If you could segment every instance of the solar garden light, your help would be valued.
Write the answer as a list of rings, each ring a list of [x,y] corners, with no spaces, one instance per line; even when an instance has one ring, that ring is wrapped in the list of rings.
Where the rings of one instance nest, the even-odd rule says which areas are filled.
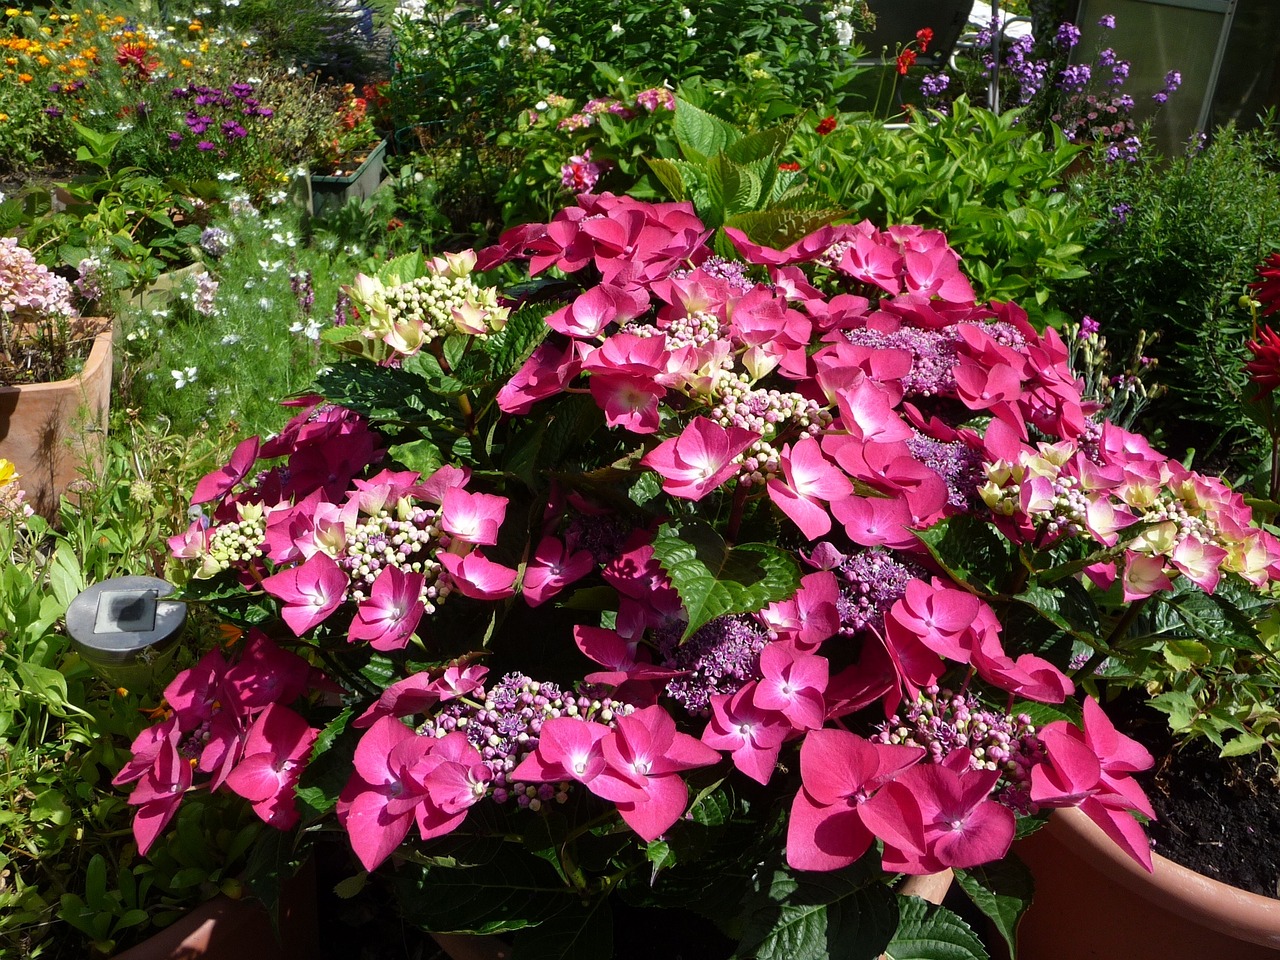
[[[162,599],[173,593],[174,586],[163,579],[147,576],[124,576],[94,584],[74,598],[66,611],[66,625],[76,650],[99,677],[113,685],[142,690],[149,687],[157,669],[166,666],[186,621],[187,609],[184,602]]]

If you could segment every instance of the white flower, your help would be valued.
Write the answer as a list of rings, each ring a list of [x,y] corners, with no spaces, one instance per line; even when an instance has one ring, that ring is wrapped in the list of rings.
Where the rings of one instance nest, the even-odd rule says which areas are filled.
[[[128,132],[133,129],[133,124],[126,121],[122,121],[116,125],[115,130],[119,132]]]
[[[238,7],[240,3],[240,0],[223,0],[224,6],[231,7]]]
[[[614,23],[610,28],[610,32],[615,35],[621,35],[624,31],[624,30],[620,23]]]
[[[538,49],[545,50],[550,50],[553,46],[549,38],[544,35],[540,35],[535,41],[535,45]]]
[[[425,179],[424,175],[420,172],[415,172],[413,175],[413,183],[421,183]],[[2,195],[0,195],[0,199],[2,199]]]
[[[242,339],[241,335],[233,333],[222,336],[220,341],[220,345],[227,346],[233,346],[239,343]]]
[[[680,12],[682,19],[686,20],[691,19],[693,15],[691,11],[688,7],[683,7]]]
[[[265,311],[268,311],[274,308],[274,302],[271,298],[263,296],[257,302],[259,308]]]
[[[535,105],[535,110],[541,112],[547,110],[549,105],[546,100],[539,100]]]
[[[180,370],[171,370],[170,374],[174,381],[174,389],[181,389],[194,382],[197,378],[197,367],[190,366]]]
[[[294,322],[289,328],[290,333],[299,333],[316,343],[320,340],[321,332],[321,324],[313,318],[308,320],[306,324],[299,322]]]
[[[692,37],[696,36],[697,31],[696,27],[691,26],[686,28],[686,33],[687,37]]]
[[[217,173],[217,179],[221,181],[230,182],[237,180],[240,176],[239,172],[231,171],[226,171]]]
[[[510,37],[504,34],[497,42],[498,49],[506,49],[510,44]]]
[[[279,190],[269,195],[267,199],[273,205],[279,205],[287,201],[288,197],[287,191],[283,190]]]

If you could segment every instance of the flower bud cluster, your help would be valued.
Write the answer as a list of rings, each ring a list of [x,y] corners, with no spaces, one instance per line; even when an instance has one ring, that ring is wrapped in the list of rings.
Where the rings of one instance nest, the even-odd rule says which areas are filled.
[[[712,695],[734,693],[750,680],[760,678],[759,655],[769,641],[768,632],[753,618],[742,615],[727,615],[712,620],[700,628],[684,643],[680,642],[685,623],[677,621],[654,632],[664,667],[690,672],[667,682],[666,692],[693,716],[709,716]]]
[[[735,373],[718,378],[716,385],[719,401],[708,414],[709,418],[725,427],[736,427],[760,434],[765,441],[775,438],[786,428],[794,427],[815,437],[832,422],[832,415],[815,401],[793,392],[783,392],[776,389],[754,388],[745,374]]]
[[[955,750],[969,750],[972,770],[1000,770],[1002,787],[996,794],[996,800],[1016,810],[1033,813],[1030,797],[1031,769],[1044,759],[1044,747],[1030,718],[1027,714],[1010,715],[983,708],[977,698],[969,693],[956,693],[931,684],[905,709],[878,726],[874,741],[885,744],[918,747],[927,750],[927,762],[939,763]]]
[[[512,800],[521,807],[537,810],[547,801],[566,802],[571,786],[568,782],[532,784],[508,780],[508,774],[537,747],[542,724],[547,719],[569,717],[612,725],[615,717],[631,714],[635,707],[614,700],[564,692],[555,683],[535,681],[522,673],[509,673],[486,692],[480,702],[453,700],[418,729],[421,734],[439,737],[461,730],[481,754],[483,763],[492,771],[491,798],[500,804]]]
[[[260,506],[252,507],[238,505],[239,519],[222,523],[213,529],[199,576],[207,577],[234,566],[245,566],[264,555],[264,541],[266,529],[266,517]]]
[[[346,544],[339,563],[351,577],[350,600],[359,603],[366,599],[380,571],[387,566],[394,566],[407,573],[421,573],[425,578],[422,593],[426,615],[432,615],[452,590],[449,581],[440,582],[441,565],[436,558],[437,551],[447,546],[438,521],[437,511],[429,507],[415,506],[403,499],[395,514],[383,509],[377,515],[363,518],[347,536]]]
[[[847,636],[855,636],[870,625],[881,625],[884,614],[905,594],[908,582],[925,576],[924,570],[912,564],[904,563],[885,550],[873,547],[844,559],[835,569],[839,582],[839,597],[836,608],[840,618],[839,634]]]

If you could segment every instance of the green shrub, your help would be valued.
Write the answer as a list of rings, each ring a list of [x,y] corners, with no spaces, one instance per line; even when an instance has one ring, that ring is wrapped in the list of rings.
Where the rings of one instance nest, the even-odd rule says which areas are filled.
[[[1164,446],[1178,456],[1192,452],[1236,473],[1252,469],[1260,434],[1245,414],[1242,402],[1252,318],[1237,302],[1265,254],[1280,241],[1280,186],[1274,125],[1246,133],[1225,127],[1203,148],[1194,143],[1181,158],[1165,159],[1150,153],[1136,163],[1097,163],[1071,184],[1074,202],[1093,216],[1094,225],[1085,241],[1089,276],[1071,288],[1068,307],[1097,318],[1114,344],[1134,343],[1144,329],[1160,335],[1150,355],[1159,361],[1159,380],[1170,388],[1167,398],[1147,409],[1143,424],[1148,431],[1162,433]]]
[[[801,137],[798,159],[813,188],[848,210],[855,219],[867,218],[877,225],[914,224],[942,230],[962,258],[979,300],[1018,300],[1041,322],[1057,325],[1066,320],[1058,293],[1087,274],[1082,257],[1089,216],[1064,190],[1066,171],[1081,149],[1020,127],[1014,112],[998,116],[958,100],[949,116],[919,114],[907,129],[887,129],[880,121],[846,117],[825,137],[810,132]]]

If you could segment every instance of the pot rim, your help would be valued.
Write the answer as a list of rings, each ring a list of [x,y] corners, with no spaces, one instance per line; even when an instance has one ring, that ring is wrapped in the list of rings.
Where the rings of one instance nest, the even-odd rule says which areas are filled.
[[[112,363],[111,351],[113,336],[113,327],[109,324],[94,337],[93,345],[81,371],[74,376],[56,381],[0,386],[0,396],[18,393],[31,394],[63,390],[69,385],[92,380],[101,368]]]
[[[1216,931],[1243,941],[1271,947],[1280,947],[1280,900],[1258,895],[1209,878],[1152,851],[1153,872],[1149,874],[1083,813],[1077,807],[1054,810],[1046,829],[1071,852],[1093,866],[1105,871],[1131,892]]]

